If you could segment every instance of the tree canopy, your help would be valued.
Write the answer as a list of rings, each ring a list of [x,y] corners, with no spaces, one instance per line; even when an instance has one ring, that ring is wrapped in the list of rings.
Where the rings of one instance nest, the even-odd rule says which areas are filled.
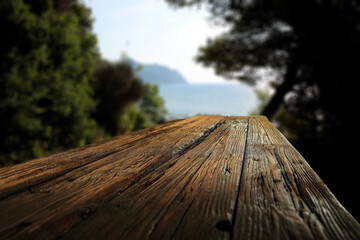
[[[0,4],[0,28],[2,39],[0,46],[0,122],[1,126],[0,139],[0,163],[10,162],[14,163],[64,149],[89,143],[96,134],[96,122],[89,117],[96,104],[91,97],[92,91],[88,83],[93,75],[94,67],[98,59],[98,54],[96,46],[96,38],[91,32],[91,25],[90,10],[78,2],[74,0],[68,11],[58,14],[53,1],[41,0],[34,1],[20,0],[2,0]]]
[[[267,68],[276,71],[271,80],[278,89],[273,99],[263,113],[271,117],[282,101],[285,94],[291,91],[294,93],[291,99],[292,105],[304,104],[302,96],[313,101],[319,98],[329,100],[326,92],[334,90],[334,85],[338,86],[343,82],[347,85],[353,78],[357,64],[355,60],[359,53],[360,32],[359,27],[360,17],[359,2],[353,0],[331,1],[296,1],[274,0],[267,1],[259,0],[244,1],[240,0],[215,1],[205,0],[166,0],[174,6],[189,6],[203,3],[212,12],[214,19],[230,26],[230,30],[217,38],[208,40],[207,44],[201,48],[196,60],[207,66],[214,67],[217,73],[231,79],[237,79],[254,85],[259,80],[258,69]],[[321,102],[321,110],[318,103],[318,117],[322,118],[336,114],[339,109],[334,109],[340,104],[332,104],[334,100],[329,103]]]

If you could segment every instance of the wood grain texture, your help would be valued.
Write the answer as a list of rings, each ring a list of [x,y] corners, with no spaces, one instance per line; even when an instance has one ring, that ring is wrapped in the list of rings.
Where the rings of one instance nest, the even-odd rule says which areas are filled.
[[[270,122],[263,116],[237,117],[209,116],[196,116],[191,118],[169,122],[155,127],[47,157],[0,169],[0,239],[360,239],[360,224],[343,208],[330,191],[302,157]]]

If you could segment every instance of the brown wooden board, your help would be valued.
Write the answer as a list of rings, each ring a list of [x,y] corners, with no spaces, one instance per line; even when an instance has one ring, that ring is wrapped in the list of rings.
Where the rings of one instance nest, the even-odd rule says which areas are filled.
[[[169,122],[158,126],[47,157],[0,169],[0,239],[360,239],[360,225],[341,205],[326,186],[297,151],[266,118],[261,116],[239,117],[207,116],[196,116],[191,118]]]

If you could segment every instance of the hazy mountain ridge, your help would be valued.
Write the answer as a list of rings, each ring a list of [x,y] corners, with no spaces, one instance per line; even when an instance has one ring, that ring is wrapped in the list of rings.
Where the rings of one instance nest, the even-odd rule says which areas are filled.
[[[143,64],[131,59],[126,60],[132,65],[135,70],[139,68],[141,70],[137,72],[137,76],[141,78],[144,82],[148,82],[154,84],[187,84],[188,82],[182,74],[176,70],[169,68],[169,67],[157,64]]]

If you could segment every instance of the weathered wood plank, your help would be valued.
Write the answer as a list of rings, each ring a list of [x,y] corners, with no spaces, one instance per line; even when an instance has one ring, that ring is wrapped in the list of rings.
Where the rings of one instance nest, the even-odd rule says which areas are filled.
[[[249,127],[243,171],[241,178],[239,195],[234,226],[234,239],[266,239],[270,237],[276,239],[359,239],[359,225],[346,211],[340,204],[325,185],[296,150],[291,145],[264,117],[250,117]]]
[[[212,126],[224,117],[201,118],[196,117],[180,122],[175,122],[175,126],[166,128],[158,132],[147,134],[146,138],[142,137],[140,142],[136,137],[135,141],[123,142],[120,149],[104,156],[97,160],[78,168],[74,168],[72,171],[38,185],[31,185],[31,188],[9,197],[0,202],[0,208],[3,209],[2,214],[7,218],[0,218],[0,233],[16,231],[20,226],[28,225],[25,232],[30,232],[35,235],[41,234],[35,230],[44,219],[50,220],[45,223],[51,225],[38,231],[44,231],[44,236],[57,235],[81,221],[88,211],[93,210],[110,198],[153,171],[172,156],[174,151],[180,151],[193,139],[200,135],[204,135],[202,127]],[[45,170],[57,175],[57,171],[64,172],[56,166]],[[8,180],[0,179],[0,186],[7,187]],[[27,169],[27,164],[34,165],[31,161],[16,167]],[[103,145],[106,150],[112,145],[110,140]],[[67,155],[59,160],[63,162],[69,162]],[[113,145],[117,146],[118,140],[114,139]],[[98,150],[94,149],[95,155]],[[57,227],[61,225],[64,229]],[[19,178],[20,183],[24,182]],[[17,171],[22,175],[22,171]],[[16,179],[16,175],[11,178]],[[69,166],[65,164],[66,169]],[[30,180],[34,178],[29,176]]]
[[[1,169],[0,178],[0,238],[15,239],[51,239],[55,238],[74,239],[218,239],[360,239],[360,226],[335,198],[330,191],[301,156],[281,134],[262,116],[250,117],[196,116],[192,118],[172,122],[134,133],[48,157]]]
[[[177,203],[169,208],[168,213],[157,227],[154,233],[153,239],[168,239],[168,237],[163,235],[163,229],[168,228],[167,220],[177,218],[181,219],[171,236],[176,239],[200,239],[204,237],[216,239],[229,239],[231,228],[229,223],[233,220],[238,188],[246,139],[246,135],[248,122],[248,118],[228,118],[222,129],[218,129],[222,136],[214,147],[206,161],[189,183],[184,191],[185,196],[183,202]],[[179,212],[178,208],[186,210]],[[198,152],[201,149],[193,149]]]
[[[212,165],[209,161],[214,151],[219,151],[218,145],[223,136],[223,131],[227,129],[222,122],[212,133],[200,141],[199,144],[180,153],[175,151],[175,155],[162,167],[157,169],[147,178],[143,178],[126,191],[112,199],[105,208],[98,211],[92,219],[86,222],[81,223],[77,228],[67,234],[65,238],[69,239],[83,237],[92,237],[86,229],[94,227],[102,229],[101,238],[108,237],[114,239],[137,239],[150,238],[153,232],[158,226],[158,221],[163,218],[166,213],[171,212],[175,214],[171,208],[173,204],[180,203],[185,201],[185,196],[181,195],[184,190],[189,191],[196,192],[199,186],[191,184],[192,180],[203,176],[199,172],[207,165]],[[168,231],[168,239],[174,234],[170,229],[176,230],[178,224],[176,220],[172,219],[170,225],[167,221],[165,229]],[[96,219],[101,217],[101,223]],[[193,144],[196,141],[189,141]]]
[[[148,129],[131,134],[121,136],[110,140],[61,153],[20,164],[15,167],[5,168],[0,169],[0,199],[29,187],[62,175],[75,169],[81,167],[110,155],[134,145],[145,137],[150,139],[158,134],[166,132],[169,128],[173,128],[175,124],[168,123],[154,128]]]

